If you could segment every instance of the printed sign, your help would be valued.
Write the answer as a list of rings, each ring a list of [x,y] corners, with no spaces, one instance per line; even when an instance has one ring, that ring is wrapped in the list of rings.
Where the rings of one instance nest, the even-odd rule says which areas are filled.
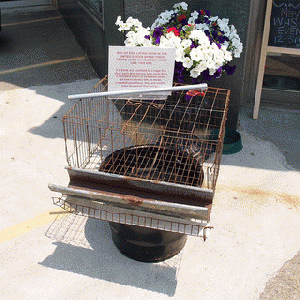
[[[135,90],[140,90],[152,88],[163,88],[172,86],[175,62],[175,49],[171,48],[146,47],[109,46],[109,51],[108,87],[108,91]],[[143,98],[147,95],[146,93]],[[153,98],[153,93],[151,98]]]
[[[271,17],[270,29],[269,46],[273,46],[291,48],[300,48],[300,5],[299,0],[273,0],[273,3]]]

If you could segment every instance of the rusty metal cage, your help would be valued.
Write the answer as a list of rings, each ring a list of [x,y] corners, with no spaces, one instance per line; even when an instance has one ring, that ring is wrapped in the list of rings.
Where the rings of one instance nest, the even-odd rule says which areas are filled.
[[[166,222],[172,222],[168,229],[163,229],[195,235],[202,235],[201,229],[208,225],[212,201],[220,166],[230,90],[209,87],[203,91],[177,91],[165,98],[147,99],[132,95],[112,98],[105,96],[80,99],[63,118],[65,145],[69,174],[71,179],[69,188],[60,188],[50,184],[50,189],[68,196],[67,200],[60,199],[57,203],[65,208],[66,204],[70,210],[83,212],[85,207],[95,215],[95,210],[99,209],[99,218],[109,220],[101,216],[104,209],[96,205],[100,202],[104,205],[111,201],[116,207],[113,211],[107,210],[112,217],[118,215],[117,222],[121,222],[120,214],[124,212],[124,223],[133,225],[132,221],[126,223],[126,208],[128,215],[146,218],[151,215],[147,226],[145,222],[133,224],[155,228],[160,228],[150,224],[154,220],[160,221],[160,216],[164,216]],[[107,78],[105,78],[94,88],[93,92],[107,91]],[[191,231],[179,230],[179,224],[191,227]],[[192,225],[199,224],[198,232],[193,233]],[[173,225],[174,221],[178,225],[175,230]]]
[[[186,91],[174,93],[165,100],[159,101],[155,100],[125,99],[110,99],[103,97],[79,100],[63,118],[64,132],[68,166],[86,169],[107,172],[131,177],[172,182],[180,184],[203,187],[214,190],[216,183],[221,158],[229,90],[209,88],[202,94],[186,97]],[[106,81],[102,81],[96,86],[96,90],[106,89]]]

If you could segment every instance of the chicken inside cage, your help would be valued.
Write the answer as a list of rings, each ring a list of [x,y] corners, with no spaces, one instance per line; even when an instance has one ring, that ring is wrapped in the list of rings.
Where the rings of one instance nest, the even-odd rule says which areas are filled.
[[[220,165],[230,91],[225,89],[209,88],[201,90],[190,90],[183,85],[180,90],[173,90],[170,96],[165,98],[145,97],[129,93],[125,96],[109,97],[104,93],[107,89],[107,79],[103,79],[95,88],[91,96],[78,100],[63,118],[65,145],[70,183],[68,188],[50,184],[49,189],[63,194],[56,203],[67,210],[125,226],[125,231],[132,232],[131,226],[135,226],[179,234],[178,239],[183,235],[205,236],[210,226],[210,213]],[[121,226],[111,225],[114,231]]]

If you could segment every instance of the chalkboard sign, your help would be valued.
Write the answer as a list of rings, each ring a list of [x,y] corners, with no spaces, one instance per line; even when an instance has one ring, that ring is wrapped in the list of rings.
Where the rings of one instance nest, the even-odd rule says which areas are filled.
[[[273,0],[271,16],[270,29],[269,42],[269,46],[273,46],[291,48],[300,48],[300,0]]]

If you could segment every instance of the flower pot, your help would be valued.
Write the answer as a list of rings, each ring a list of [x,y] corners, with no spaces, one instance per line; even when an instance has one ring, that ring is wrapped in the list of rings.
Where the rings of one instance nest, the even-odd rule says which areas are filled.
[[[238,152],[243,148],[241,140],[241,136],[240,133],[235,130],[231,129],[226,129],[225,132],[222,155],[223,154],[233,154]],[[212,132],[212,137],[214,140],[218,140],[219,130],[217,130]]]

